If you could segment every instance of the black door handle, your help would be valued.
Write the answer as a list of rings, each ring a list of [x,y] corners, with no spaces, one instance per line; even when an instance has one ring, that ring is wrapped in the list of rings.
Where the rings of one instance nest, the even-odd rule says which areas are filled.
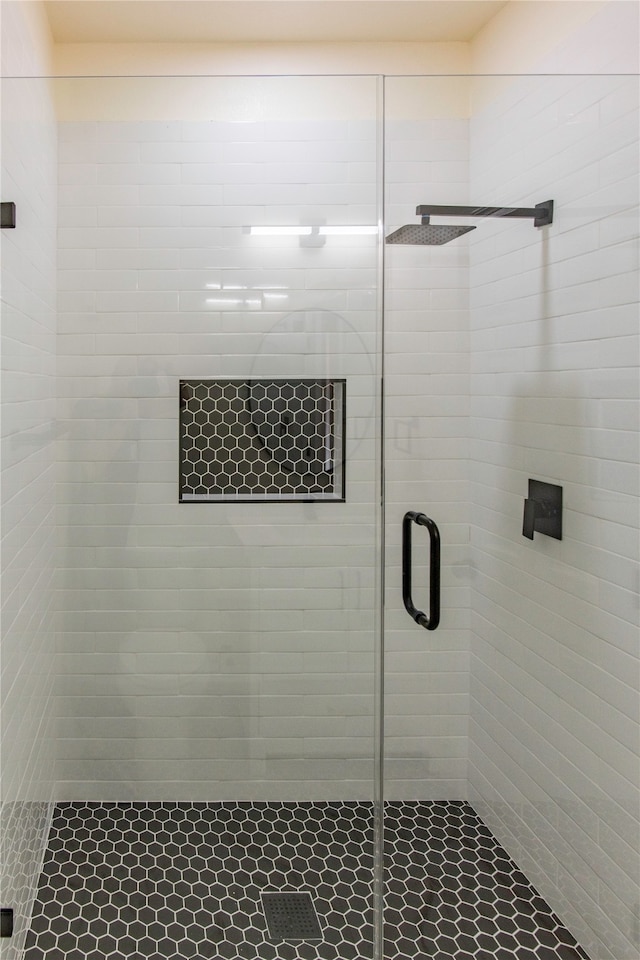
[[[438,528],[435,522],[424,514],[419,512],[411,511],[404,514],[402,529],[402,589],[404,606],[413,620],[428,630],[434,630],[438,627],[440,619],[440,536]],[[429,607],[429,616],[415,607],[412,598],[412,544],[411,527],[414,522],[418,525],[425,526],[429,532],[430,542],[430,561],[429,582],[430,586]]]

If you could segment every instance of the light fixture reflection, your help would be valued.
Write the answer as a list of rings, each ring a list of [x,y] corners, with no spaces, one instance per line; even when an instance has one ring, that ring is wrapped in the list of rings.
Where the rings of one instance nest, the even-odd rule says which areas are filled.
[[[378,227],[374,225],[316,225],[314,226],[250,226],[245,229],[251,236],[269,236],[273,237],[280,236],[353,236],[378,235]]]
[[[335,226],[320,226],[318,231],[320,235],[331,236],[331,235],[342,236],[378,235],[378,227],[374,225],[337,225]]]
[[[247,229],[251,235],[258,236],[307,236],[311,235],[313,227],[309,226],[251,226]]]
[[[235,307],[239,306],[254,307],[262,307],[262,299],[253,297],[239,298],[227,298],[221,297],[219,298],[207,298],[204,302],[208,305],[214,305],[221,308]]]
[[[268,302],[289,300],[288,286],[280,284],[264,284],[254,285],[213,282],[205,284],[205,289],[216,295],[206,297],[205,302],[207,306],[218,310],[243,308],[258,309],[274,309],[276,305],[267,307]]]

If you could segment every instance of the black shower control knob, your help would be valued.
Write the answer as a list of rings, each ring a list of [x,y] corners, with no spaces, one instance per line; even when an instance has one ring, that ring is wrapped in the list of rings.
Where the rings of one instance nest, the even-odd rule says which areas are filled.
[[[533,479],[529,479],[528,497],[524,501],[522,535],[531,540],[534,540],[534,531],[556,539],[562,539],[562,487],[557,485]]]

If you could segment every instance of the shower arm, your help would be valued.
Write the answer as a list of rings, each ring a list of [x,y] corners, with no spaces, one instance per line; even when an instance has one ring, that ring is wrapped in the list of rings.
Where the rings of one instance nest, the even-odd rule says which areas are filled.
[[[534,220],[534,226],[543,226],[553,223],[553,201],[549,200],[538,204],[534,207],[520,207],[516,208],[502,207],[481,207],[438,205],[430,204],[417,206],[415,213],[423,218],[423,223],[428,222],[429,215],[476,217],[480,218],[487,217],[529,218]]]

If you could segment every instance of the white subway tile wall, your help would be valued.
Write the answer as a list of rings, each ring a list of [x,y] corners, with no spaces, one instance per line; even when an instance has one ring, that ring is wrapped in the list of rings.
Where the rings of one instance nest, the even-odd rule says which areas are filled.
[[[469,597],[468,426],[469,420],[468,241],[442,246],[387,245],[385,255],[385,492],[386,499],[385,632],[385,794],[390,799],[466,799],[468,713],[469,709]],[[465,203],[468,199],[469,121],[451,106],[446,78],[386,78],[385,139],[386,233],[404,224],[417,224],[416,205],[428,203]],[[406,510],[423,511],[439,525],[442,542],[442,618],[438,630],[429,633],[411,619],[403,606],[401,579],[401,524]],[[425,528],[416,527],[413,536],[413,597],[418,608],[428,610],[428,536]]]
[[[47,838],[53,799],[53,675],[55,663],[55,439],[56,125],[51,96],[46,81],[24,78],[45,73],[45,40],[35,4],[3,4],[2,17],[2,200],[16,203],[17,227],[0,231],[2,278],[1,398],[2,402],[1,476],[2,648],[1,666],[2,708],[2,804],[0,818],[0,902],[14,910],[14,936],[3,941],[2,958],[16,960],[21,954]]]
[[[309,224],[376,225],[376,80],[369,79],[369,112],[331,121],[313,116],[297,125],[259,119],[268,79],[251,83],[257,118],[236,122],[72,122],[60,124],[60,507],[64,546],[58,651],[61,718],[58,771],[60,799],[139,800],[364,799],[372,797],[374,712],[374,596],[376,549],[377,309],[377,237],[329,236],[321,247],[296,236],[252,236],[246,227]],[[178,503],[178,387],[180,378],[320,377],[347,378],[346,503]],[[330,99],[336,82],[319,80],[315,103]]]
[[[553,225],[538,231],[526,222],[487,221],[476,231],[471,248],[471,431],[473,624],[468,797],[594,960],[632,960],[640,953],[638,915],[639,854],[638,805],[638,478],[638,85],[635,77],[550,77],[515,80],[471,122],[471,184],[474,198],[485,204],[527,205],[553,198],[557,207]],[[521,536],[523,504],[529,476],[564,486],[564,539],[558,541],[536,534],[533,543]]]

